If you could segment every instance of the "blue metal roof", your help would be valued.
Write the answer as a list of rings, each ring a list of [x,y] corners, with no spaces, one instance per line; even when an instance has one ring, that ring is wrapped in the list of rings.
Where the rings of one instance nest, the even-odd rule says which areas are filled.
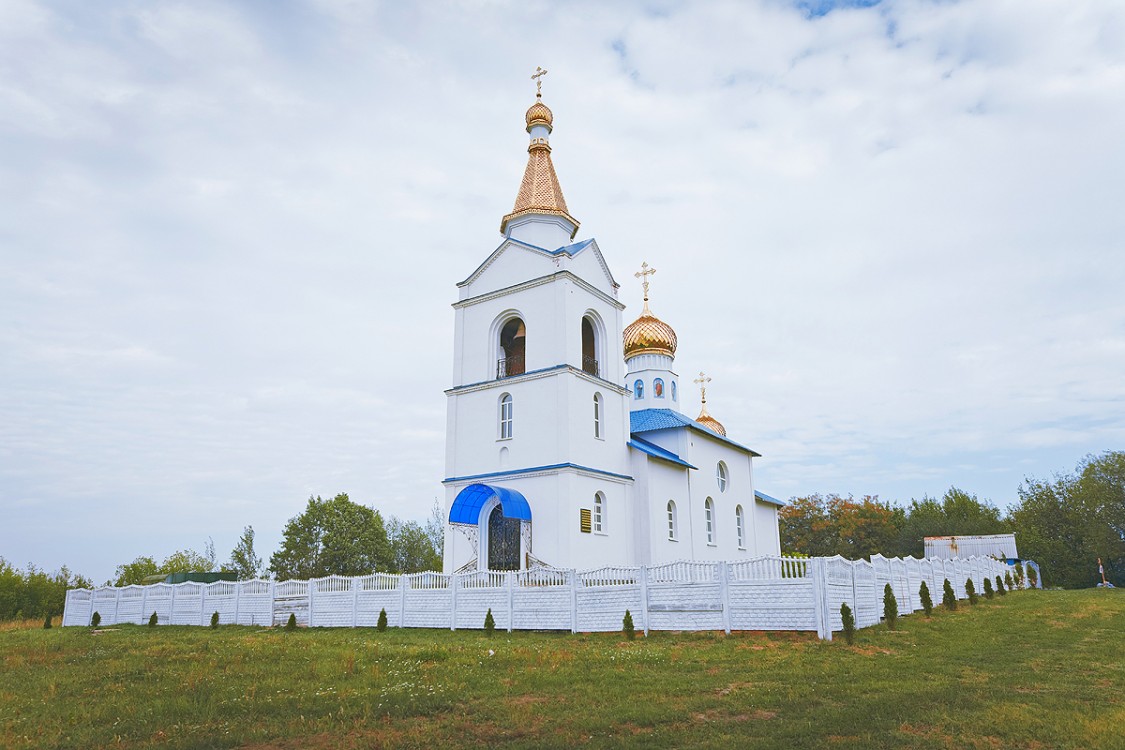
[[[759,457],[758,453],[713,431],[699,423],[671,409],[657,409],[653,408],[630,412],[631,433],[635,434],[667,429],[689,428],[725,443],[752,456]]]
[[[785,506],[786,503],[773,497],[759,491],[755,490],[755,498],[760,501],[773,504],[780,506]]]
[[[500,487],[481,484],[472,484],[462,489],[455,499],[450,511],[449,519],[450,523],[477,524],[483,507],[494,497],[498,498],[505,517],[531,521],[531,511],[528,503],[524,496],[516,490]]]
[[[627,445],[649,455],[689,469],[696,469],[698,468],[688,463],[672,452],[637,436],[633,436]]]

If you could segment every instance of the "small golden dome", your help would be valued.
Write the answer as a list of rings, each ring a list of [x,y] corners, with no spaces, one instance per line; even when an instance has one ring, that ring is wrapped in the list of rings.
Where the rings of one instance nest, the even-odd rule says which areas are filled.
[[[716,419],[706,412],[706,407],[704,406],[699,417],[695,421],[700,424],[718,434],[726,437],[726,431],[723,425]]]
[[[542,102],[541,97],[537,95],[536,101],[527,111],[525,117],[526,124],[529,131],[535,125],[545,125],[551,130],[553,123],[553,114],[549,108]]]
[[[624,356],[626,360],[634,356],[642,354],[663,354],[671,357],[675,356],[678,341],[676,333],[670,326],[654,316],[648,308],[646,300],[645,308],[640,317],[624,329],[623,334]]]

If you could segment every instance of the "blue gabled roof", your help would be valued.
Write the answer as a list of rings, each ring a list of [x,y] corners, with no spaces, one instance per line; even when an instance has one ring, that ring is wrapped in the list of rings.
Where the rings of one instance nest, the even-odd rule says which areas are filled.
[[[631,433],[635,434],[667,429],[687,428],[697,431],[756,457],[761,456],[754,451],[713,431],[699,423],[671,409],[657,409],[653,408],[630,412]]]
[[[688,463],[672,452],[637,436],[633,436],[627,445],[653,457],[690,469],[696,469],[698,468]]]
[[[786,503],[773,497],[759,491],[755,490],[755,498],[760,501],[785,507]]]

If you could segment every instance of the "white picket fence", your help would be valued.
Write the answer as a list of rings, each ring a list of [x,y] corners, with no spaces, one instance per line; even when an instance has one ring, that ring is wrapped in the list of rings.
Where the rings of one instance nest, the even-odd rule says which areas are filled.
[[[390,626],[425,628],[480,629],[490,608],[499,630],[620,631],[624,612],[629,609],[638,630],[764,630],[813,631],[826,640],[842,628],[840,605],[847,602],[861,628],[880,622],[885,584],[891,584],[901,615],[920,610],[919,587],[925,581],[935,604],[941,602],[944,581],[949,579],[957,598],[966,598],[965,581],[971,577],[979,595],[985,576],[993,581],[1011,570],[1007,564],[988,557],[960,559],[873,558],[869,561],[850,561],[841,557],[804,559],[771,556],[733,562],[679,562],[645,567],[610,567],[587,571],[542,568],[523,571],[486,571],[449,575],[431,572],[406,575],[376,574],[354,577],[332,576],[309,580],[189,583],[68,590],[62,625],[87,626],[96,610],[102,625],[146,624],[154,611],[160,624],[207,626],[216,611],[221,624],[281,625],[293,614],[299,624],[315,627],[373,627],[385,608]]]

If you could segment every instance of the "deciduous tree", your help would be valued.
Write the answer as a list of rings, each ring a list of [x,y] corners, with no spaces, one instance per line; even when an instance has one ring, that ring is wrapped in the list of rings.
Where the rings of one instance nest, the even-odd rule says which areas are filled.
[[[333,574],[351,576],[389,570],[391,566],[391,552],[382,516],[376,510],[353,502],[343,493],[328,500],[310,496],[305,510],[286,524],[280,548],[271,556],[270,569],[279,579],[320,577]]]

